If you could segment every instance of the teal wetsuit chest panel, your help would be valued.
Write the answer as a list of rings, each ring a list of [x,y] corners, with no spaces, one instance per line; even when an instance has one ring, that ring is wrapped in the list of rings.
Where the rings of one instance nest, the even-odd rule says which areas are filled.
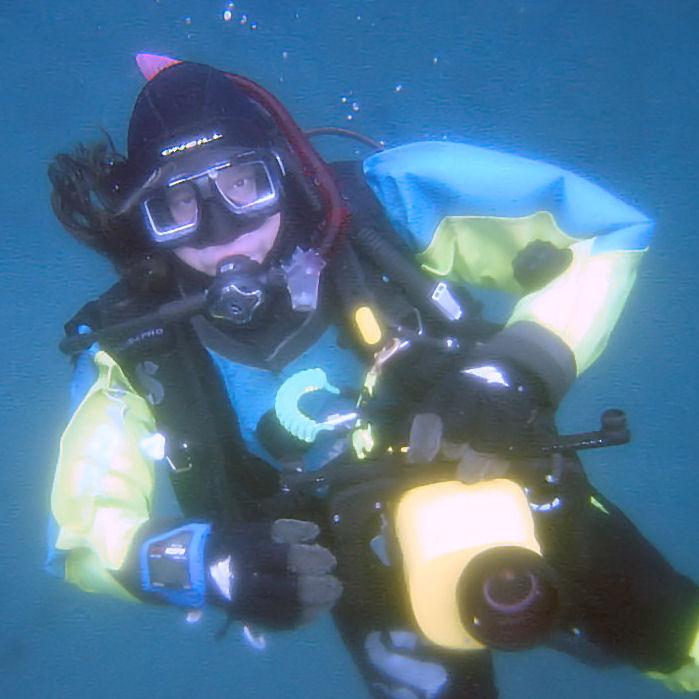
[[[283,383],[293,375],[304,370],[318,368],[323,370],[331,384],[341,389],[349,389],[350,395],[356,395],[364,379],[366,368],[362,360],[352,351],[338,346],[337,329],[331,325],[316,342],[278,372],[237,363],[209,350],[223,380],[232,406],[237,414],[241,435],[249,452],[263,459],[278,469],[283,469],[282,463],[269,453],[268,449],[261,443],[257,432],[258,424],[265,414],[274,409],[276,395]],[[313,401],[314,419],[321,419],[331,413],[352,410],[355,401],[345,398],[339,398],[328,393],[324,393]],[[316,470],[326,463],[331,440],[320,439],[305,452],[302,461],[305,470]]]

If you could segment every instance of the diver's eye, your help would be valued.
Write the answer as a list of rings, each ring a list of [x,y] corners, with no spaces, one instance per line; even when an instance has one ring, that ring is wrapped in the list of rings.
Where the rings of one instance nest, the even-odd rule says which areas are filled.
[[[196,220],[198,204],[194,186],[190,183],[182,183],[166,189],[166,198],[168,207],[172,216],[176,223],[181,224],[189,223]]]
[[[174,197],[170,198],[169,202],[171,206],[178,206],[178,207],[191,205],[195,198],[190,192],[189,194],[181,194]]]
[[[250,166],[240,166],[236,167],[230,167],[218,172],[216,179],[216,184],[222,196],[228,200],[240,206],[249,204],[257,200],[258,193],[258,189],[256,181],[256,172],[254,168]]]

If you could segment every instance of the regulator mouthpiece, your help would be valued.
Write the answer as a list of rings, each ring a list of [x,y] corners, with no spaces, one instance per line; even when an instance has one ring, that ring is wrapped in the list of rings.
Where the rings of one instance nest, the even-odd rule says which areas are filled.
[[[208,311],[211,317],[238,325],[242,325],[248,323],[265,300],[265,288],[267,284],[267,271],[258,263],[245,256],[232,256],[221,261],[214,281],[208,291]]]

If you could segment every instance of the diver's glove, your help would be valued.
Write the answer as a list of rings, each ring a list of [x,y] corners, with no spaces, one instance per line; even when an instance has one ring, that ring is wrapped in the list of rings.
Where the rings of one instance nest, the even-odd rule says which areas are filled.
[[[522,370],[515,365],[501,360],[488,361],[480,360],[449,372],[430,393],[425,404],[426,411],[435,413],[441,417],[446,440],[457,442],[467,442],[478,451],[488,453],[505,453],[530,452],[549,440],[554,433],[553,408],[542,385],[534,376]]]
[[[315,617],[331,609],[342,593],[341,582],[331,574],[337,562],[330,551],[314,542],[321,530],[312,522],[280,518],[271,524],[261,523],[234,525],[213,534],[206,556],[209,597],[213,603],[226,607],[234,618],[271,628],[289,628],[312,621]]]
[[[136,596],[146,601],[167,603],[189,609],[202,608],[207,602],[225,607],[233,618],[271,628],[287,628],[305,623],[331,608],[341,595],[342,585],[332,574],[336,561],[330,551],[314,542],[320,531],[316,524],[306,521],[283,519],[273,522],[242,522],[219,528],[206,522],[188,522],[166,528],[163,523],[149,522],[140,530],[129,557],[115,577]]]

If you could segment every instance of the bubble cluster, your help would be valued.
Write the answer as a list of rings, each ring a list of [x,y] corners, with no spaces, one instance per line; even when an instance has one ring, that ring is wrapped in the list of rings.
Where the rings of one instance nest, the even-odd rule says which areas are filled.
[[[284,49],[281,53],[282,62],[282,66],[280,70],[280,74],[278,80],[279,84],[284,83],[284,77],[283,68],[284,64],[289,58],[289,51]]]
[[[224,22],[228,24],[233,23],[236,18],[235,7],[235,2],[228,2],[222,11],[221,17]],[[258,30],[258,22],[252,20],[247,13],[241,12],[237,19],[237,23],[241,26],[247,26],[252,31]]]
[[[361,109],[360,102],[354,97],[351,91],[346,95],[342,95],[340,98],[340,103],[343,107],[348,107],[350,111],[344,115],[347,121],[352,121],[354,117]]]
[[[241,10],[245,0],[238,0],[238,2],[226,2],[220,9],[219,20],[233,27],[240,26],[252,31],[258,30],[258,24],[248,13]],[[358,119],[364,105],[349,92],[340,97],[341,111],[340,118],[349,121]],[[277,56],[278,83],[284,83],[288,65],[291,58],[289,50],[280,50]],[[376,22],[372,21],[371,12],[354,12],[349,16],[357,22],[362,22],[367,28],[376,26]],[[423,60],[429,65],[436,66],[442,63],[442,57],[436,52],[430,52],[425,55]],[[388,90],[395,94],[403,93],[408,86],[402,82],[389,83]],[[288,20],[302,20],[303,9],[289,9]],[[186,25],[192,25],[192,17],[187,17],[183,19]]]

